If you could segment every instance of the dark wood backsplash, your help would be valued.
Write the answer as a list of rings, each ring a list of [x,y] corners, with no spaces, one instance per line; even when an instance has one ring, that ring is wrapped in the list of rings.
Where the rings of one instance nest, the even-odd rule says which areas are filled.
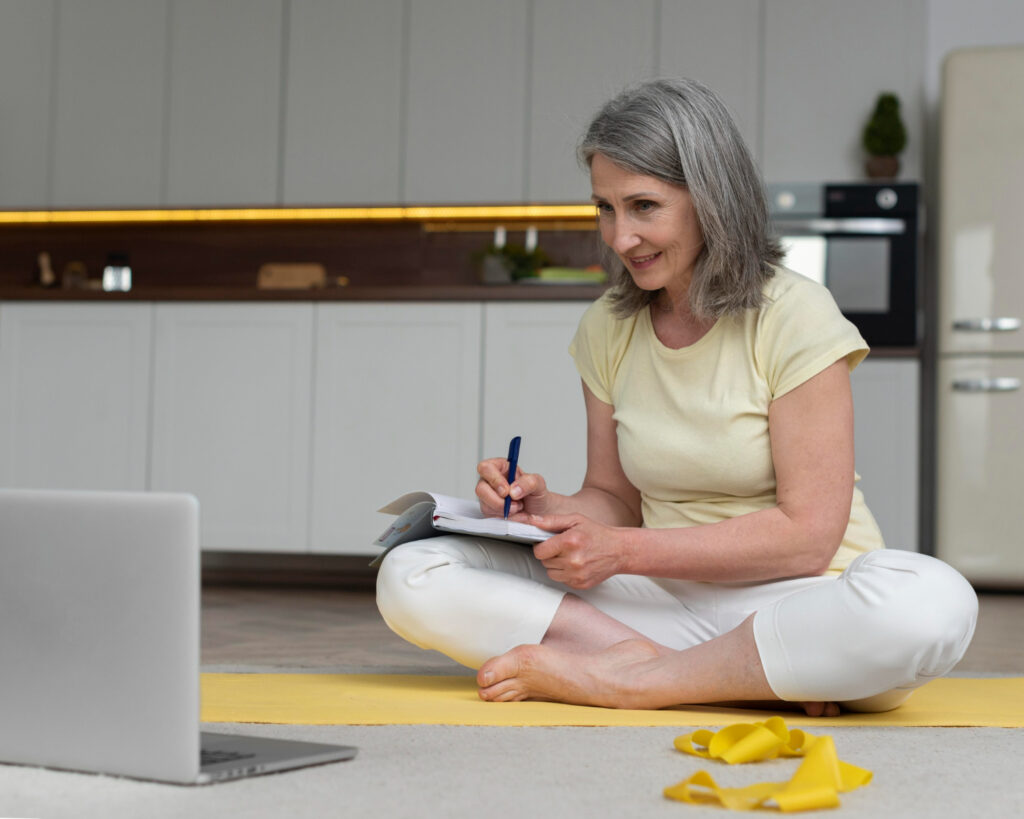
[[[258,268],[267,263],[322,263],[330,281],[345,275],[353,286],[462,285],[479,282],[474,259],[493,240],[491,231],[429,230],[416,223],[357,224],[352,223],[246,223],[5,226],[0,228],[0,288],[26,288],[36,283],[39,253],[48,252],[58,280],[69,262],[83,262],[91,278],[99,278],[109,254],[128,254],[135,289],[214,287],[221,288],[255,288]],[[557,266],[585,267],[598,262],[598,237],[593,230],[540,230],[539,245]],[[523,231],[508,227],[508,243],[523,244]]]

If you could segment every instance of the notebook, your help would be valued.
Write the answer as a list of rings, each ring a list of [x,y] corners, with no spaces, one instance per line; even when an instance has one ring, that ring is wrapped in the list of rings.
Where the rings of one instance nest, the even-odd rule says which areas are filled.
[[[419,491],[405,494],[377,511],[398,516],[373,543],[378,546],[385,550],[370,563],[377,567],[391,548],[406,542],[450,533],[474,535],[531,545],[549,539],[553,533],[525,523],[485,516],[481,511],[478,502],[431,492]]]
[[[185,784],[199,784],[348,759],[356,755],[354,747],[199,732],[200,567],[198,502],[189,495],[172,493],[0,490],[0,713],[0,761]],[[201,739],[208,761],[201,765]]]

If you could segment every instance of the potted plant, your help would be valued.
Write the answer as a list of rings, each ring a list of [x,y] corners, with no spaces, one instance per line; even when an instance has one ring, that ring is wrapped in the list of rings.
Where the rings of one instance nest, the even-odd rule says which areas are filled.
[[[890,92],[883,92],[878,97],[873,112],[863,131],[862,138],[862,145],[868,156],[865,166],[866,174],[872,178],[891,178],[898,175],[900,167],[899,153],[905,148],[907,141],[907,133],[900,116],[900,103],[896,95]]]

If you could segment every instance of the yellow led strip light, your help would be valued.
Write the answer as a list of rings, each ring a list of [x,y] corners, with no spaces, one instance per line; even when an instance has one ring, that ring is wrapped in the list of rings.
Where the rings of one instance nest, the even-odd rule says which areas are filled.
[[[309,208],[220,208],[198,209],[0,211],[0,225],[41,225],[94,224],[248,222],[404,222],[447,221],[458,222],[487,221],[503,221],[592,220],[595,213],[594,206],[585,204],[563,205],[428,206]]]

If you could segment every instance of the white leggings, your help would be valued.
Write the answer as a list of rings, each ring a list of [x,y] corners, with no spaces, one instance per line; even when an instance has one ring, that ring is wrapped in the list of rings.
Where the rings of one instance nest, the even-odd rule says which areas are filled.
[[[754,637],[768,683],[778,699],[792,701],[836,701],[858,710],[886,710],[902,703],[913,689],[947,672],[960,660],[974,632],[978,599],[968,582],[951,567],[932,557],[899,550],[880,550],[862,554],[839,576],[810,577],[759,583],[715,584],[627,575],[614,576],[590,590],[576,590],[551,580],[529,548],[482,538],[443,536],[401,545],[388,553],[380,567],[377,582],[377,605],[386,623],[398,635],[420,647],[438,650],[472,669],[520,644],[539,644],[566,592],[571,592],[617,620],[658,643],[681,651],[732,630],[754,613]]]

